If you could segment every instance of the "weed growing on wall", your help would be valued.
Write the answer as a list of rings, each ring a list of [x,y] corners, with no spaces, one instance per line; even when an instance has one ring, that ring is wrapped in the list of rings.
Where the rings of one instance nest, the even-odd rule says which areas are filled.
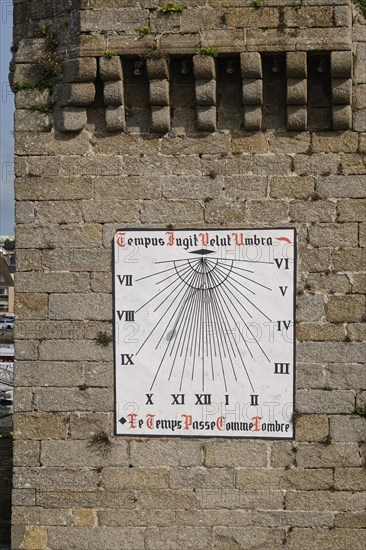
[[[56,83],[62,71],[62,66],[61,59],[57,56],[56,51],[58,44],[54,31],[47,24],[42,24],[35,34],[35,37],[44,38],[47,52],[42,56],[35,59],[34,63],[36,70],[40,73],[41,77],[37,83],[32,83],[25,81],[18,81],[14,83],[13,87],[15,91],[27,89],[33,89],[37,88],[41,90],[48,89],[46,88],[52,89]]]
[[[117,53],[113,50],[106,50],[104,53],[104,57],[109,58],[107,59],[111,59],[117,56]]]
[[[31,83],[27,81],[18,81],[14,83],[13,87],[15,91],[30,89],[33,89],[37,88],[37,85],[33,83]]]
[[[171,2],[167,4],[162,6],[161,8],[161,12],[167,15],[173,15],[171,14],[181,13],[187,9],[186,7],[172,3],[173,2]]]
[[[48,88],[52,88],[55,84],[62,70],[62,66],[61,61],[58,57],[54,52],[50,52],[36,60],[35,65],[42,75],[42,79],[38,83],[38,88],[43,89]]]
[[[366,0],[355,0],[355,3],[360,7],[364,17],[366,17]]]
[[[135,31],[141,36],[145,36],[151,34],[151,28],[149,27],[140,27],[135,29]]]
[[[89,443],[89,446],[96,451],[101,453],[103,455],[107,455],[111,453],[112,447],[112,443],[109,436],[106,432],[100,431],[93,435]]]
[[[99,332],[97,336],[97,343],[101,345],[106,347],[107,345],[113,341],[113,339],[112,335],[106,332]]]
[[[218,57],[218,51],[212,48],[208,47],[202,47],[200,51],[201,55],[209,56],[214,57]]]

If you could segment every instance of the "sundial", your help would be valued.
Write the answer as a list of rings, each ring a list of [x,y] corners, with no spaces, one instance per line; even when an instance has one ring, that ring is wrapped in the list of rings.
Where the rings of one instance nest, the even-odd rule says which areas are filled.
[[[293,439],[292,424],[295,364],[294,336],[296,236],[293,228],[258,229],[118,230],[114,240],[115,375],[116,387],[116,434],[132,436],[231,437]]]

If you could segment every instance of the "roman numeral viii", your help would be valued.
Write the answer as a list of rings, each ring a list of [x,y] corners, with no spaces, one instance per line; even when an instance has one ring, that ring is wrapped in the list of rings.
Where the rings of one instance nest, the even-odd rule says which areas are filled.
[[[135,312],[133,311],[124,311],[126,310],[119,311],[118,309],[117,314],[119,319],[121,322],[124,318],[126,320],[124,321],[134,322],[135,318]]]

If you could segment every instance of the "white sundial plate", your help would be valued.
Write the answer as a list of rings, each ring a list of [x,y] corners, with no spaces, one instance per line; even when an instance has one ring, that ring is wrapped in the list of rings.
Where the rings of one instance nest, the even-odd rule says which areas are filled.
[[[114,279],[116,434],[134,436],[240,437],[249,438],[294,439],[293,424],[295,365],[296,232],[293,228],[252,229],[118,230],[114,239]]]

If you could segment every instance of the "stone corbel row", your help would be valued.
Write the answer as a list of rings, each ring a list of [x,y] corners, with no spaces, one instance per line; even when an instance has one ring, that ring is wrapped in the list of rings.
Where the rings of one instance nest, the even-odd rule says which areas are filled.
[[[333,130],[346,130],[352,127],[352,110],[351,106],[352,98],[352,52],[348,51],[333,51],[331,54],[331,74],[332,80],[331,84],[332,92],[332,126]]]
[[[56,94],[57,107],[54,118],[56,129],[67,132],[81,131],[87,123],[87,115],[86,108],[94,103],[96,96],[95,82],[98,75],[103,83],[103,102],[105,109],[106,131],[111,132],[123,132],[126,126],[126,116],[124,104],[124,82],[121,58],[117,56],[112,58],[100,57],[98,63],[96,58],[69,59],[64,63],[63,80],[57,87]],[[287,85],[287,130],[300,131],[307,129],[307,52],[287,52],[286,57]],[[352,122],[351,100],[352,96],[352,53],[348,51],[331,51],[332,103],[332,130],[345,130],[351,128]],[[243,122],[245,131],[259,131],[262,127],[263,87],[262,60],[259,52],[246,52],[240,54],[243,102],[244,107]],[[217,129],[216,94],[216,66],[214,58],[209,56],[195,55],[193,59],[197,116],[197,130],[213,132]],[[163,134],[170,130],[169,62],[163,58],[152,58],[145,61],[149,83],[151,114],[151,128],[153,132]]]
[[[122,65],[119,57],[100,57],[98,65],[96,58],[71,59],[65,62],[64,66],[62,83],[58,85],[56,93],[57,107],[55,114],[55,125],[57,130],[67,132],[74,132],[81,131],[87,123],[87,115],[86,108],[94,103],[96,96],[96,90],[95,83],[98,73],[103,83],[103,103],[105,107],[105,119],[107,132],[120,132],[125,130],[125,119],[123,77]]]
[[[331,84],[332,96],[332,130],[346,130],[352,128],[352,110],[351,106],[352,96],[352,53],[348,51],[336,51],[331,53],[331,74],[332,80]],[[286,57],[287,69],[287,129],[297,131],[306,130],[307,126],[307,61],[305,52],[288,52]]]

